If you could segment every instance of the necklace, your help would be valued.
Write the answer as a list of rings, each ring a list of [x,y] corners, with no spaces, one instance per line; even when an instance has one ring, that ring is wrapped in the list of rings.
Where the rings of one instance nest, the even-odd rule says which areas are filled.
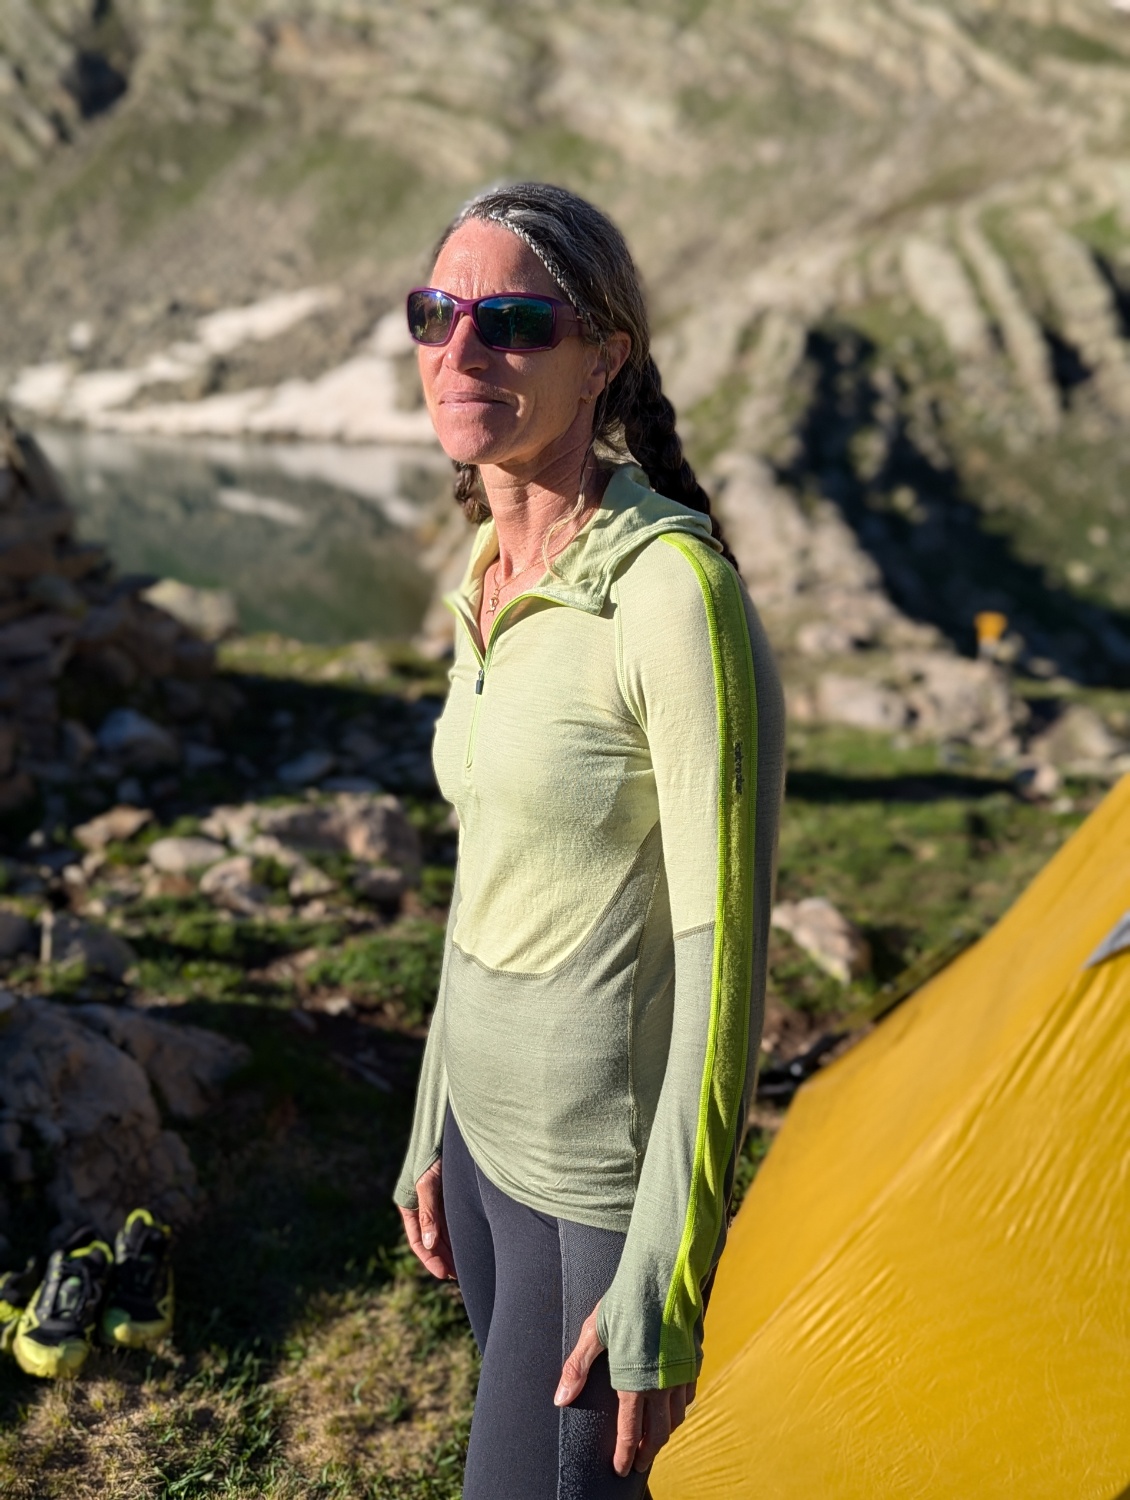
[[[534,567],[535,563],[528,563],[521,569],[513,573],[504,582],[500,578],[497,560],[494,565],[495,571],[495,585],[487,600],[487,609],[492,619],[498,608],[502,591],[512,585],[516,579],[521,578]],[[541,559],[535,561],[540,563]]]
[[[580,491],[578,497],[580,508],[567,532],[554,544],[553,553],[548,557],[540,557],[530,561],[503,581],[500,576],[501,556],[493,563],[495,582],[486,600],[486,610],[492,624],[499,607],[502,593],[538,565],[548,565],[552,558],[562,551],[573,540],[589,519],[588,512],[590,507],[585,503],[585,473],[583,468]]]

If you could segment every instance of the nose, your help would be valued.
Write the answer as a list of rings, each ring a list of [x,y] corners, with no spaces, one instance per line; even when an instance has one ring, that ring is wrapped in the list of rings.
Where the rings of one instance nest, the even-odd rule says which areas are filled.
[[[444,362],[454,369],[461,371],[467,371],[484,368],[489,362],[490,352],[480,339],[470,314],[459,313],[451,337],[445,349]]]

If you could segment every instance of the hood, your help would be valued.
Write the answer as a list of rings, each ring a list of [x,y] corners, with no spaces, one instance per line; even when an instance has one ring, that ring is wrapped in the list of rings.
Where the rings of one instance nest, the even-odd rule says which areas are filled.
[[[553,562],[553,569],[523,591],[598,615],[604,608],[615,572],[627,556],[658,535],[675,532],[697,535],[717,550],[721,550],[712,537],[710,518],[661,495],[652,490],[642,469],[631,463],[614,469],[598,511]],[[499,554],[495,523],[490,519],[480,526],[468,568],[460,588],[446,600],[463,617],[477,622],[484,572]]]

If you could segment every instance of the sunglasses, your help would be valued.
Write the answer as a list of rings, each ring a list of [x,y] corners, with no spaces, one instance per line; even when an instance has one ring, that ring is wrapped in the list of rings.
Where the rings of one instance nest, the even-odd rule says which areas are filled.
[[[416,343],[431,347],[444,346],[450,341],[460,317],[469,316],[482,343],[492,350],[530,352],[554,348],[564,338],[581,326],[581,319],[569,304],[546,296],[517,293],[508,293],[472,299],[463,299],[434,288],[415,288],[407,296],[407,316],[410,335]]]

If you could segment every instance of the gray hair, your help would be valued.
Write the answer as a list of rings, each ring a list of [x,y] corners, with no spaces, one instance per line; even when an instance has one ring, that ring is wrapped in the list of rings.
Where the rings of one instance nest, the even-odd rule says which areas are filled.
[[[632,344],[625,364],[594,405],[593,442],[621,456],[629,454],[643,467],[654,490],[711,518],[712,529],[729,560],[733,561],[710,507],[710,501],[686,459],[676,430],[674,409],[663,394],[659,373],[650,351],[649,319],[641,280],[624,236],[606,215],[581,196],[552,184],[532,182],[490,188],[464,204],[436,245],[436,256],[454,233],[470,220],[499,224],[521,239],[538,258],[580,317],[588,340],[599,345],[615,332],[627,332]],[[471,521],[484,520],[490,511],[475,466],[456,464],[455,494]]]

